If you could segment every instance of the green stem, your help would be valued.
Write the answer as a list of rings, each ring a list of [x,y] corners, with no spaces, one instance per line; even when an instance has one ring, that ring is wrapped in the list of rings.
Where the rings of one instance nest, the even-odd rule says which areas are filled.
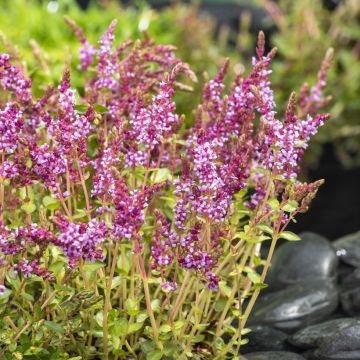
[[[184,295],[184,291],[187,285],[191,275],[189,271],[187,271],[183,280],[182,285],[180,289],[174,305],[173,309],[170,314],[170,323],[173,323],[179,309],[179,307],[181,303],[181,301]]]
[[[274,235],[269,251],[260,279],[260,284],[264,283],[267,273],[271,263],[272,258],[277,241],[278,240],[277,235]],[[257,288],[252,295],[244,313],[243,319],[241,322],[240,327],[242,330],[245,326],[252,309],[260,293],[261,289]]]
[[[245,326],[249,316],[258,297],[260,293],[261,289],[257,288],[252,295],[241,321],[238,327],[238,331],[234,335],[227,345],[213,360],[220,360],[224,358],[224,357],[236,341],[241,337],[241,333]],[[270,249],[260,279],[260,283],[264,283],[268,269],[269,269],[276,244],[278,238],[276,233],[273,237]]]
[[[145,298],[146,303],[147,311],[149,315],[151,324],[153,330],[154,336],[155,341],[159,349],[162,350],[163,346],[161,342],[159,341],[158,336],[158,329],[154,314],[152,309],[151,302],[151,297],[149,288],[147,275],[145,269],[142,257],[140,253],[137,254],[138,267],[143,284],[144,288]]]
[[[241,277],[242,273],[247,261],[253,247],[250,243],[250,245],[248,245],[244,255],[239,266],[238,272],[239,272],[238,276],[236,281],[234,281],[233,288],[223,310],[218,322],[216,330],[216,337],[219,337],[222,329],[223,327],[223,323],[234,299],[236,293],[238,289],[238,278]]]
[[[115,248],[110,271],[109,280],[107,285],[105,289],[105,298],[103,314],[103,342],[104,360],[108,360],[109,358],[108,334],[108,313],[111,307],[111,292],[112,282],[114,275],[117,261],[119,245],[119,242],[116,242]]]
[[[79,160],[77,159],[76,161],[80,178],[81,183],[83,190],[85,198],[85,201],[88,219],[91,220],[90,213],[90,209],[91,211],[89,196],[86,185],[84,175],[80,166]]]
[[[195,322],[193,325],[187,341],[183,352],[179,359],[179,360],[188,358],[187,357],[186,353],[187,354],[191,346],[192,341],[198,329],[198,326],[201,322],[202,318],[202,314],[204,314],[204,307],[206,303],[206,298],[202,301],[200,300],[202,300],[199,295],[196,302],[195,307],[198,308],[198,312],[195,317]]]

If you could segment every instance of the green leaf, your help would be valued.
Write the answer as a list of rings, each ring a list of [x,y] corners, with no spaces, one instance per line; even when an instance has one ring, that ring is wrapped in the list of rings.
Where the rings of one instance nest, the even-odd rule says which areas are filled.
[[[117,336],[123,336],[127,335],[129,326],[127,319],[123,318],[122,318],[115,321],[112,329],[112,333]]]
[[[220,281],[219,283],[219,287],[220,291],[226,295],[228,297],[230,297],[232,290],[229,286],[228,287],[225,281]]]
[[[256,271],[251,268],[247,266],[247,267],[244,268],[244,272],[246,272],[248,277],[254,285],[260,283],[260,276]]]
[[[114,350],[118,350],[120,346],[120,339],[122,339],[118,336],[114,335],[112,337],[112,343]]]
[[[116,288],[120,285],[123,278],[122,276],[117,276],[113,278],[111,286],[111,289],[115,289]]]
[[[227,302],[225,298],[221,298],[216,302],[215,307],[215,311],[218,312],[222,312],[225,307]]]
[[[134,315],[134,316],[138,314],[139,313],[138,304],[134,299],[130,298],[128,298],[125,302],[125,309],[126,309],[128,314],[130,315]]]
[[[157,349],[158,350],[154,350],[150,352],[146,355],[146,360],[159,360],[161,359],[163,355],[161,351]]]
[[[54,322],[50,321],[44,321],[44,325],[49,329],[55,332],[60,334],[64,334],[65,332],[64,328],[60,325]]]
[[[34,297],[31,295],[25,292],[21,292],[20,296],[26,300],[33,302],[34,301]]]
[[[218,350],[222,350],[223,346],[224,348],[225,343],[223,338],[219,337],[218,336],[215,340],[214,344],[216,349]]]
[[[32,187],[28,187],[26,192],[26,187],[23,187],[19,189],[19,194],[22,200],[25,200],[27,197],[31,200],[33,200],[35,197],[34,191],[33,191]]]
[[[94,272],[99,269],[105,266],[105,263],[98,261],[97,261],[90,263],[86,263],[83,267],[84,271],[89,272]]]
[[[178,353],[176,353],[177,349],[176,346],[172,340],[170,339],[164,346],[164,347],[163,351],[165,356],[169,356],[172,359],[179,358],[174,355]]]
[[[164,324],[160,326],[159,331],[161,333],[167,333],[171,331],[171,326],[168,324]]]
[[[275,210],[279,209],[280,204],[278,200],[275,198],[271,198],[273,199],[269,199],[268,202],[267,202],[272,209]]]
[[[268,285],[263,283],[256,283],[258,284],[254,284],[253,287],[255,289],[263,289],[268,287]]]
[[[126,257],[119,256],[119,258],[117,262],[117,266],[121,273],[123,273],[123,275],[127,275],[129,272],[131,267],[130,258],[129,256],[124,256]]]
[[[51,264],[50,263],[49,270],[56,276],[60,275],[63,270],[64,273],[67,267],[66,263],[63,261],[56,261]]]
[[[142,342],[139,342],[140,344],[141,349],[144,354],[147,354],[156,349],[156,343],[154,341],[150,340],[146,340]]]
[[[151,306],[152,310],[156,313],[160,312],[160,301],[159,299],[155,299],[151,301]]]
[[[44,332],[40,329],[41,330],[37,331],[34,338],[36,342],[37,340],[37,342],[39,341],[43,338],[44,334]]]
[[[31,160],[32,159],[27,159],[26,163],[26,167],[29,169],[31,169],[33,164]]]
[[[139,313],[136,318],[136,322],[141,323],[142,323],[150,316],[147,314],[148,313],[144,311],[144,312]]]
[[[136,332],[142,328],[143,324],[144,323],[140,323],[136,322],[138,323],[133,323],[129,325],[128,332],[128,334],[131,334]]]
[[[261,223],[263,224],[258,224],[256,227],[268,234],[273,235],[273,231],[272,227],[265,223]]]
[[[179,320],[175,322],[173,326],[175,330],[179,330],[180,329],[184,326],[185,322],[183,320]]]
[[[245,338],[240,341],[240,345],[247,345],[245,344],[249,343],[249,339]]]
[[[242,209],[237,211],[239,214],[246,215],[250,215],[251,213],[251,211],[246,209]]]
[[[284,231],[279,234],[279,238],[281,238],[285,239],[289,241],[298,241],[302,239],[299,236],[292,232],[288,231]]]
[[[73,109],[80,113],[85,113],[87,111],[88,107],[88,105],[84,104],[77,104],[73,106]]]
[[[109,112],[109,109],[106,107],[100,104],[94,104],[93,108],[94,108],[95,111],[101,113],[105,113]]]
[[[73,219],[77,220],[83,218],[87,216],[87,212],[83,209],[76,209],[77,214],[73,215]]]
[[[296,210],[297,210],[298,206],[299,206],[298,202],[294,200],[291,200],[287,202],[287,203],[283,208],[282,206],[282,210],[287,211],[285,212],[290,212],[290,213]]]
[[[205,338],[205,335],[196,335],[198,336],[194,336],[191,340],[191,342],[196,343],[202,342]]]
[[[103,313],[104,312],[100,311],[96,314],[95,319],[97,324],[101,327],[103,326]]]
[[[60,204],[59,200],[51,196],[45,196],[42,201],[43,205],[48,209],[52,211],[53,211],[57,210],[60,206]]]
[[[160,183],[167,180],[171,178],[171,173],[169,169],[167,168],[160,168],[153,173],[151,177],[151,181],[153,184],[158,183]]]
[[[203,324],[199,324],[196,326],[196,330],[197,329],[201,331],[202,331],[206,329],[207,329],[210,324],[208,323],[201,323]]]
[[[251,332],[252,330],[249,328],[243,328],[241,331],[241,335],[245,335]]]
[[[21,209],[27,213],[27,214],[31,214],[32,213],[36,210],[36,206],[35,204],[31,202],[28,202],[24,204],[21,207]]]

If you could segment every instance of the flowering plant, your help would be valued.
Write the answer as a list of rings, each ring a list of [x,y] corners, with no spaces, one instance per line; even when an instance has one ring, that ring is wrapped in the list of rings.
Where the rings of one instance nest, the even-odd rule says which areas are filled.
[[[299,164],[310,138],[329,116],[316,113],[323,103],[321,91],[325,84],[330,53],[326,56],[315,86],[302,90],[298,107],[292,93],[283,121],[277,119],[269,80],[270,64],[275,52],[264,53],[264,34],[260,33],[252,69],[247,76],[238,75],[228,92],[222,82],[229,63],[222,66],[215,78],[205,84],[201,102],[194,115],[193,127],[187,127],[172,98],[175,91],[191,89],[182,81],[197,80],[187,64],[177,59],[172,46],[156,45],[147,36],[142,40],[114,45],[114,20],[100,40],[98,48],[91,44],[73,21],[66,19],[81,41],[80,70],[85,80],[85,92],[81,97],[71,86],[70,73],[65,70],[59,86],[48,88],[43,97],[37,99],[32,95],[31,82],[11,60],[8,54],[0,54],[1,108],[0,112],[1,152],[0,194],[1,216],[0,239],[1,264],[0,273],[1,353],[5,358],[68,359],[72,358],[137,359],[236,358],[247,331],[246,326],[255,301],[263,287],[277,239],[299,240],[298,236],[284,229],[298,213],[305,212],[322,182],[302,183],[297,178]],[[272,244],[263,260],[260,251],[263,241]]]

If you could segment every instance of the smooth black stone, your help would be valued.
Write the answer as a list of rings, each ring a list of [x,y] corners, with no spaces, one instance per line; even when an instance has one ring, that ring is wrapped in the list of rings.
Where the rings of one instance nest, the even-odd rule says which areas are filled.
[[[314,351],[312,350],[308,350],[304,352],[303,351],[302,355],[305,359],[310,360],[317,360],[314,356]]]
[[[327,338],[322,341],[319,347],[314,354],[321,360],[341,360],[345,359],[350,360],[360,360],[360,324],[357,325],[348,327],[343,329],[332,336]]]
[[[360,351],[350,351],[338,352],[334,354],[323,354],[316,350],[311,360],[360,360]]]
[[[355,267],[360,267],[360,231],[355,233],[342,237],[334,241],[333,245],[336,251],[336,253],[340,260],[347,264],[351,265]]]
[[[265,282],[269,285],[269,291],[283,288],[284,286],[321,279],[335,279],[337,274],[338,260],[335,251],[328,240],[324,237],[312,232],[306,232],[299,234],[302,240],[295,242],[287,242],[279,247],[275,252],[271,267]]]
[[[340,262],[338,269],[338,283],[341,284],[352,274],[354,273],[354,267],[350,265]]]
[[[303,327],[317,322],[323,320],[336,310],[338,303],[338,291],[334,284],[330,281],[325,281],[320,280],[289,286],[283,289],[260,296],[254,307],[252,314],[249,320],[249,326],[254,325],[269,325],[287,331],[297,330]]]
[[[360,316],[360,269],[354,270],[354,272],[344,279],[341,285],[340,298],[341,305],[344,312],[351,316]]]
[[[303,360],[306,359],[302,356],[298,354],[290,352],[282,351],[269,351],[267,352],[257,352],[246,354],[245,357],[246,360]]]
[[[258,325],[258,326],[251,327],[251,332],[244,336],[249,339],[249,344],[243,345],[241,349],[243,354],[259,351],[278,351],[289,350],[291,349],[290,345],[286,342],[288,335],[280,330],[267,326]]]
[[[360,319],[348,318],[341,318],[327,321],[317,324],[306,327],[300,330],[288,338],[288,341],[293,345],[299,348],[304,349],[308,349],[315,348],[319,346],[326,340],[335,337],[343,332],[347,332],[350,328],[356,328],[360,329]]]

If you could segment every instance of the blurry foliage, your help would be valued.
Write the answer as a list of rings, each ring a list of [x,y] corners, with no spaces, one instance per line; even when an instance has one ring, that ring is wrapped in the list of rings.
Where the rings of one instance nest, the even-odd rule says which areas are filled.
[[[292,90],[298,88],[305,82],[310,84],[314,82],[318,65],[327,49],[332,46],[335,51],[333,65],[330,70],[327,91],[332,94],[333,98],[328,107],[331,118],[326,127],[322,128],[314,139],[306,158],[307,164],[316,164],[321,153],[321,145],[326,142],[333,142],[338,156],[344,166],[360,166],[360,160],[360,7],[360,0],[343,0],[337,8],[330,10],[325,7],[321,1],[305,0],[299,1],[281,0],[276,3],[270,0],[256,0],[257,4],[264,7],[269,14],[268,25],[276,25],[277,31],[272,37],[272,44],[278,48],[278,54],[274,63],[272,81],[276,91],[278,103],[284,103]]]
[[[158,12],[149,8],[145,3],[137,9],[131,7],[123,8],[115,1],[92,2],[86,12],[82,11],[73,0],[51,1],[1,0],[2,8],[0,15],[0,30],[3,40],[0,44],[0,51],[6,51],[14,53],[26,63],[28,73],[33,78],[34,84],[33,88],[38,89],[39,84],[50,83],[58,84],[65,62],[70,63],[72,68],[72,84],[81,91],[81,74],[75,71],[78,63],[78,51],[80,44],[78,39],[64,21],[63,16],[67,15],[75,21],[84,31],[90,42],[95,43],[106,28],[114,18],[118,18],[118,24],[115,34],[117,40],[138,39],[144,31],[159,44],[173,44],[178,47],[177,55],[190,64],[201,80],[205,68],[210,77],[215,74],[224,61],[226,57],[230,57],[235,67],[239,57],[235,51],[228,46],[228,36],[229,32],[224,29],[220,30],[219,34],[215,36],[215,23],[209,16],[199,15],[197,7],[178,4]],[[191,111],[194,104],[200,99],[201,81],[195,87],[195,92],[194,96],[185,93],[177,95],[178,111],[184,113]]]

